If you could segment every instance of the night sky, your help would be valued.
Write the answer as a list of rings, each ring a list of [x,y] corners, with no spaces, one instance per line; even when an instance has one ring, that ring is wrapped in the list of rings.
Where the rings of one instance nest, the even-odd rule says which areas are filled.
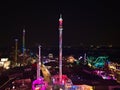
[[[63,34],[63,46],[78,46],[82,45],[86,46],[93,45],[106,45],[111,44],[114,46],[120,46],[120,16],[119,3],[111,0],[79,0],[75,2],[75,0],[66,0],[62,1],[58,0],[54,1],[48,0],[50,1],[32,0],[19,0],[13,1],[9,0],[0,3],[0,47],[14,46],[14,39],[18,37],[18,41],[20,47],[21,46],[22,40],[22,32],[24,28],[26,31],[26,36],[25,43],[26,47],[33,47],[39,44],[43,46],[58,46],[59,38],[58,22],[60,13],[62,14],[63,18],[63,29],[64,27]]]

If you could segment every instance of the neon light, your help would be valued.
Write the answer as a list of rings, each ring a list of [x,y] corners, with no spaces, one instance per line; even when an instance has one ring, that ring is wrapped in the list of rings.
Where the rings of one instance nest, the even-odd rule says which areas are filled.
[[[40,76],[37,80],[33,81],[32,86],[32,90],[46,90],[47,86],[47,84],[45,83],[43,78],[41,77]]]
[[[97,57],[88,56],[90,57],[87,57],[88,64],[94,67],[95,68],[104,68],[105,65],[108,61],[108,56],[100,56],[96,58]]]

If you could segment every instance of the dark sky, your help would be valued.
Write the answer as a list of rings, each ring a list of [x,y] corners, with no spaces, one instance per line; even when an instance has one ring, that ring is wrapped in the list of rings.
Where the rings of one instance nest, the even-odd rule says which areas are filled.
[[[59,38],[58,21],[60,13],[62,13],[63,19],[64,20],[63,25],[64,28],[63,33],[63,45],[65,46],[69,45],[74,46],[79,46],[82,44],[86,46],[87,45],[92,45],[90,44],[97,45],[106,45],[111,44],[114,46],[120,46],[120,16],[119,3],[111,0],[77,0],[79,1],[72,0],[70,1],[66,0],[62,1],[58,0],[54,1],[49,0],[49,3],[48,1],[34,0],[19,0],[13,1],[9,0],[0,3],[0,47],[13,46],[15,41],[14,42],[15,37],[19,39],[18,44],[19,42],[19,46],[21,46],[22,40],[22,30],[25,29],[26,31],[26,43],[25,41],[26,47],[31,47],[40,44],[44,46],[57,46],[59,41],[58,42]]]

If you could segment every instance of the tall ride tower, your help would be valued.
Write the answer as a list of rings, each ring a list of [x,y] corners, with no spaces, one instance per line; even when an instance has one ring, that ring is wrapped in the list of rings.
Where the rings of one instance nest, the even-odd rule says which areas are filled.
[[[37,79],[41,78],[40,77],[40,73],[41,61],[41,45],[39,45],[38,49],[39,47],[39,58],[37,62]]]
[[[18,39],[15,39],[15,65],[17,65],[18,61],[17,62],[18,50]]]
[[[23,56],[23,66],[25,63],[25,29],[23,29],[23,43],[21,44],[23,44],[22,48]]]
[[[62,37],[63,23],[62,14],[60,14],[59,23],[59,81],[61,84],[62,80]]]

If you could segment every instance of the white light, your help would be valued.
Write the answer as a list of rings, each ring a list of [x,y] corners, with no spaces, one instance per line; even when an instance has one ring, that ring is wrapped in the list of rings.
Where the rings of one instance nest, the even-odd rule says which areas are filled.
[[[2,63],[3,62],[8,61],[8,58],[1,58]]]
[[[5,63],[4,61],[4,66],[2,66],[6,69],[9,69],[10,63],[10,61],[6,61]]]
[[[0,61],[0,66],[3,66],[4,64],[4,62]]]

